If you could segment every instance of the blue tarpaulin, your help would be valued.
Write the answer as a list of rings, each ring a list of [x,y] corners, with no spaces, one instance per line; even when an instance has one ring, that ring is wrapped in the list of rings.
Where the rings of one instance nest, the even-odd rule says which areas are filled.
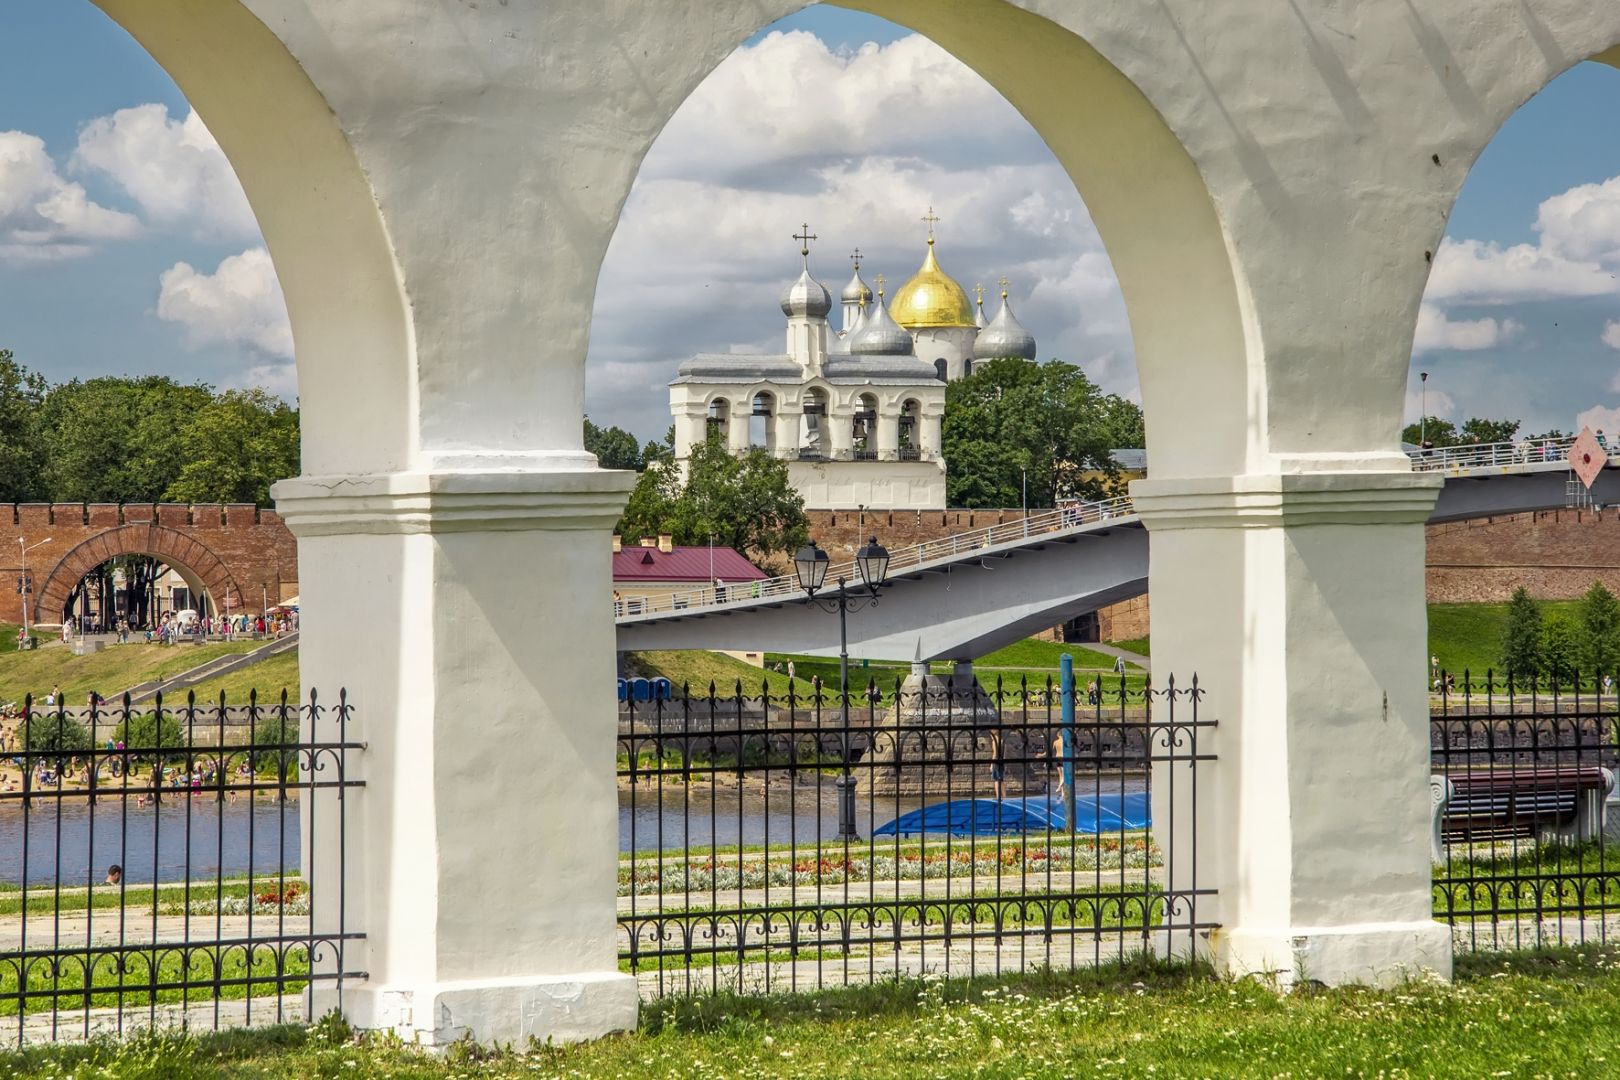
[[[1012,799],[962,799],[928,805],[901,816],[875,829],[873,836],[909,836],[925,834],[967,836],[986,836],[1067,830],[1064,802],[1046,795]],[[1148,828],[1151,822],[1148,792],[1076,795],[1076,832],[1095,833]]]

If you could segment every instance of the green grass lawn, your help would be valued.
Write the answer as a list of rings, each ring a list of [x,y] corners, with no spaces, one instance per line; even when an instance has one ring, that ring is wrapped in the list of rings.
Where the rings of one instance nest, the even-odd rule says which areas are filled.
[[[1115,647],[1144,656],[1150,656],[1150,637],[1146,637],[1108,642]]]
[[[94,654],[76,657],[70,649],[58,646],[25,652],[0,650],[0,701],[21,701],[26,693],[41,699],[56,685],[60,685],[69,705],[82,705],[92,690],[109,698],[143,682],[173,677],[223,655],[247,652],[261,643],[249,641],[167,646],[141,643],[111,645]]]
[[[519,1046],[492,1052],[465,1044],[433,1056],[388,1037],[356,1035],[334,1017],[307,1028],[285,1027],[217,1035],[145,1034],[128,1042],[42,1048],[0,1058],[0,1074],[100,1080],[345,1077],[354,1080],[671,1077],[893,1080],[940,1077],[1152,1076],[1157,1077],[1452,1077],[1613,1076],[1620,1072],[1620,954],[1596,949],[1462,958],[1454,984],[1418,981],[1390,990],[1350,988],[1280,994],[1258,981],[1223,982],[1195,969],[1138,961],[1120,969],[1030,974],[943,982],[902,981],[815,993],[741,999],[726,994],[666,999],[643,1009],[640,1031],[576,1047]]]
[[[1428,604],[1430,655],[1438,658],[1442,669],[1459,674],[1467,670],[1471,676],[1482,677],[1489,670],[1499,667],[1502,634],[1506,624],[1507,603],[1478,603],[1474,604]],[[1544,601],[1541,606],[1544,619],[1557,614],[1577,621],[1579,601]]]

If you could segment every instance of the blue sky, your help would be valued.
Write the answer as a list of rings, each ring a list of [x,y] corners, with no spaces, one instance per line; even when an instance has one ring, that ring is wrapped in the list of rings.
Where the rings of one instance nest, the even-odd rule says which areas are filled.
[[[603,270],[587,375],[592,416],[654,437],[668,424],[664,384],[689,352],[781,348],[775,295],[798,261],[786,234],[807,218],[822,236],[812,265],[836,291],[850,270],[844,254],[857,244],[870,253],[865,273],[902,281],[920,260],[923,209],[940,209],[940,259],[966,285],[1008,276],[1019,316],[1041,341],[1041,353],[1079,362],[1110,390],[1134,389],[1130,340],[1113,275],[1079,198],[1028,126],[970,72],[901,27],[839,8],[811,8],[756,35],[692,96],[649,154]],[[0,342],[49,378],[155,372],[227,386],[260,384],[295,394],[279,290],[225,164],[172,83],[139,47],[86,0],[7,0],[0,8],[0,40],[11,46],[0,70]],[[1583,411],[1597,426],[1620,427],[1620,303],[1610,270],[1620,270],[1620,179],[1620,117],[1620,71],[1587,63],[1566,74],[1512,118],[1469,176],[1437,260],[1412,371],[1428,370],[1432,412],[1523,417],[1531,429],[1572,428]],[[946,101],[936,131],[917,123],[905,96],[921,74]],[[77,208],[42,230],[33,202],[47,195]],[[761,103],[741,122],[727,107],[741,84]],[[804,86],[816,86],[813,122],[803,121]],[[965,146],[960,130],[983,133]]]

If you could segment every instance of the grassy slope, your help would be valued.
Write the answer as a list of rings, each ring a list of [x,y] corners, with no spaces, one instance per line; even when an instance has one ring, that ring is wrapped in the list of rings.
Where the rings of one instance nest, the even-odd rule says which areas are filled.
[[[28,652],[0,651],[0,701],[20,701],[27,692],[41,698],[59,683],[70,706],[82,704],[90,691],[112,696],[144,681],[172,677],[222,655],[248,651],[257,643],[247,641],[201,645],[160,646],[143,644],[114,645],[87,656],[75,656],[70,649],[56,646]]]
[[[1443,669],[1459,673],[1466,669],[1473,675],[1483,675],[1486,670],[1499,666],[1501,637],[1506,623],[1507,603],[1484,604],[1429,604],[1429,632],[1430,654],[1438,658]],[[1561,615],[1572,620],[1577,618],[1579,601],[1552,601],[1542,603],[1543,616]]]
[[[347,1080],[551,1077],[594,1078],[859,1078],[1087,1076],[1231,1077],[1316,1076],[1613,1076],[1620,1064],[1613,1033],[1620,1024],[1620,972],[1612,952],[1461,959],[1455,985],[1417,982],[1388,991],[1354,988],[1282,995],[1253,980],[1230,983],[1144,965],[1116,973],[1048,973],[927,985],[906,981],[822,993],[740,1000],[726,995],[667,1001],[643,1009],[642,1031],[581,1046],[485,1052],[463,1046],[434,1057],[393,1040],[353,1038],[337,1023],[197,1038],[174,1033],[142,1037],[130,1045],[58,1046],[0,1058],[0,1075],[72,1076],[77,1080],[199,1080],[204,1077],[275,1078],[342,1076]]]

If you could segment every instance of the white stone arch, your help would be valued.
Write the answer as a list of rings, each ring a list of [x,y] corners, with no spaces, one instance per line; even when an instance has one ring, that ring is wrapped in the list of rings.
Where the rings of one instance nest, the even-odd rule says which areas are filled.
[[[172,78],[215,136],[242,184],[279,276],[294,336],[305,473],[385,472],[408,468],[418,447],[413,330],[400,287],[400,274],[374,192],[340,123],[300,62],[250,9],[277,6],[228,0],[204,4],[153,4],[138,0],[92,0],[141,44]]]

